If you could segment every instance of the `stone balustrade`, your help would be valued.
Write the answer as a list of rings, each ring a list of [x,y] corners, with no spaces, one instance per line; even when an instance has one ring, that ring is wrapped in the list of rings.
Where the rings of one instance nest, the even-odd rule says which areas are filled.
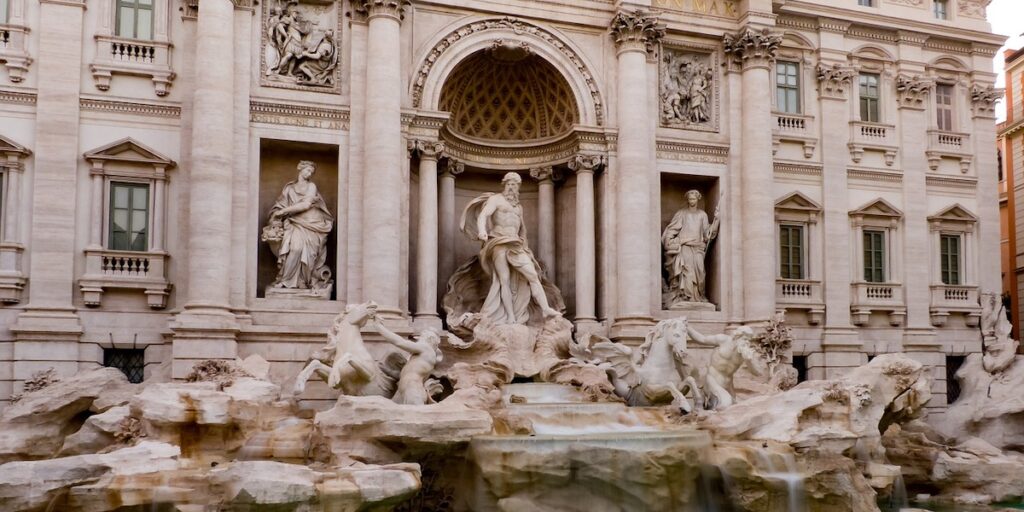
[[[778,310],[802,310],[807,312],[809,325],[817,325],[822,321],[825,308],[822,284],[820,280],[800,279],[780,279],[776,279],[776,302]]]
[[[28,54],[28,29],[22,26],[7,24],[0,24],[0,63],[6,66],[10,82],[18,83],[23,80],[32,61]]]
[[[167,42],[134,40],[113,36],[99,35],[95,37],[97,44],[95,60],[90,67],[97,89],[104,91],[109,90],[113,74],[133,75],[150,77],[153,82],[156,95],[162,97],[168,94],[170,85],[176,76],[171,67],[171,44]]]
[[[773,116],[774,122],[772,126],[773,142],[773,155],[777,152],[779,146],[782,141],[796,142],[802,144],[805,158],[811,158],[818,141],[814,124],[814,117],[805,115],[774,112]]]
[[[972,146],[969,134],[936,130],[928,130],[928,148],[926,152],[929,168],[933,171],[938,170],[942,158],[949,158],[959,161],[960,171],[965,174],[969,171],[972,158]]]
[[[950,314],[964,314],[965,322],[968,327],[977,327],[981,312],[978,287],[973,285],[957,285],[937,284],[931,286],[930,314],[932,324],[937,327],[944,326]]]
[[[894,165],[898,144],[898,139],[895,126],[886,124],[857,121],[850,122],[851,131],[849,147],[853,163],[860,163],[866,150],[882,152],[887,166]]]
[[[856,282],[852,285],[852,301],[851,305],[852,323],[859,326],[867,324],[872,312],[887,312],[889,316],[889,321],[892,326],[901,326],[906,315],[906,310],[903,285],[899,283],[878,283]]]
[[[166,299],[169,292],[169,283],[166,277],[167,253],[154,251],[140,252],[86,249],[86,272],[79,283],[83,301],[87,306],[96,307],[101,306],[103,290],[108,289],[142,289],[146,295],[148,305],[154,309],[163,309],[166,305]]]

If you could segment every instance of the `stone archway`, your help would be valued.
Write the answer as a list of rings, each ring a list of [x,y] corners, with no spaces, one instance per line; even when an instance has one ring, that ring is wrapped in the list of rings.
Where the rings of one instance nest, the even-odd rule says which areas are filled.
[[[568,85],[579,114],[578,123],[589,126],[603,126],[605,121],[605,103],[591,69],[579,52],[565,39],[548,29],[511,17],[480,19],[462,23],[441,32],[435,45],[431,47],[417,60],[420,64],[411,84],[413,107],[423,110],[434,111],[444,110],[441,106],[441,94],[450,77],[462,63],[481,51],[503,47],[524,49],[553,67]]]

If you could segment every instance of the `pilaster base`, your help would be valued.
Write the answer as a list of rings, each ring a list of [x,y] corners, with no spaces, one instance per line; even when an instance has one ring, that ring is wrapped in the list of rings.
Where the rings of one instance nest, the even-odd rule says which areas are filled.
[[[418,314],[414,316],[412,324],[417,331],[421,331],[425,329],[434,329],[439,331],[442,330],[442,322],[439,316],[435,314],[426,314],[422,315]]]
[[[75,375],[79,368],[79,342],[83,329],[74,308],[48,308],[46,309],[29,309],[20,314],[11,329],[14,339],[12,372],[13,382],[12,392],[17,393],[21,391],[24,381],[37,372],[53,368],[60,377]]]
[[[208,359],[221,360],[233,360],[237,358],[237,337],[240,327],[234,315],[226,309],[207,307],[186,306],[186,310],[179,314],[171,323],[172,337],[172,378],[176,380],[184,380],[197,362]]]
[[[609,337],[615,341],[619,342],[632,346],[638,346],[643,342],[647,335],[655,324],[654,318],[647,316],[632,316],[628,317],[620,317],[615,319],[610,330]]]
[[[608,334],[605,325],[592,318],[579,318],[574,321],[575,329],[575,338],[578,342],[588,338],[591,334],[595,334],[603,336]]]

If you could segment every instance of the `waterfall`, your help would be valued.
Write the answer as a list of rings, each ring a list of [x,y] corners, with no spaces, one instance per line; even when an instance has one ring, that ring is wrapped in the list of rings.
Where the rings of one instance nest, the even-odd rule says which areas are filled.
[[[806,512],[807,508],[804,498],[804,476],[797,466],[795,456],[790,453],[769,453],[765,451],[757,450],[759,462],[768,470],[762,475],[766,478],[780,480],[785,484],[787,496],[787,512]]]

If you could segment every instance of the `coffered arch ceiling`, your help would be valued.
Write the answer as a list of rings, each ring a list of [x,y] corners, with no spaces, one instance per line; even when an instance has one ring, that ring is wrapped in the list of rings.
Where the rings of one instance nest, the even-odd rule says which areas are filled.
[[[580,118],[575,98],[567,81],[549,62],[525,48],[506,46],[476,52],[459,63],[445,82],[441,92],[439,108],[452,114],[447,129],[456,134],[470,139],[526,142],[554,138],[571,132]]]

